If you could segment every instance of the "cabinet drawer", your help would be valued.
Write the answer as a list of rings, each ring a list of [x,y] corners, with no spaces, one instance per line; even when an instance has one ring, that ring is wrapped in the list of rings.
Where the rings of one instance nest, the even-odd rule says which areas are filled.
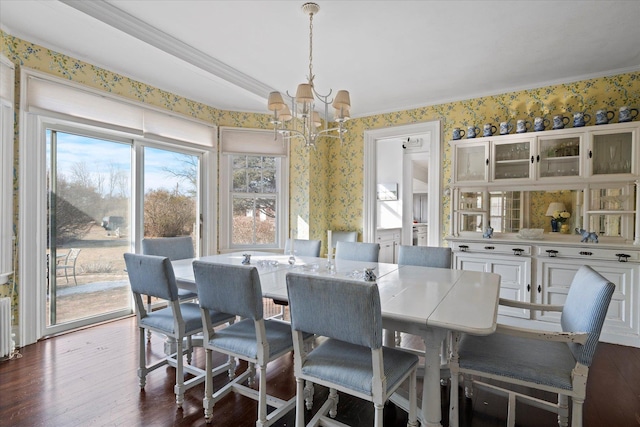
[[[493,253],[514,255],[518,254],[522,256],[530,256],[532,253],[531,246],[527,245],[508,244],[496,243],[488,239],[486,242],[452,242],[452,250],[458,252],[480,253],[484,253],[488,254]]]
[[[570,247],[548,246],[537,246],[537,256],[568,258],[574,258],[586,260],[591,259],[595,259],[613,261],[617,261],[640,262],[640,252],[636,251],[631,251],[625,248],[617,249],[608,249],[592,247]]]

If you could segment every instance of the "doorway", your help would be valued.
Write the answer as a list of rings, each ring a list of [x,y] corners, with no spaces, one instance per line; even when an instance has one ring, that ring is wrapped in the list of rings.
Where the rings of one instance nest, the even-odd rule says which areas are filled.
[[[427,244],[431,246],[441,246],[443,237],[441,224],[442,218],[441,158],[442,154],[441,141],[441,128],[439,120],[422,123],[365,131],[364,192],[364,215],[363,242],[375,242],[377,221],[376,206],[376,196],[377,174],[376,166],[378,141],[391,139],[406,140],[412,138],[422,138],[424,142],[424,151],[428,151],[428,216],[429,232]],[[411,245],[413,241],[413,202],[411,181],[413,177],[411,160],[403,170],[402,182],[403,186],[402,221],[403,225],[402,230],[401,245]]]

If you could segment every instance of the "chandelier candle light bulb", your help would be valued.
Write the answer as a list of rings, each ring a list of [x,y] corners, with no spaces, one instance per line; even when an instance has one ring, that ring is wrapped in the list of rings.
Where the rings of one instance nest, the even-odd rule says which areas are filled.
[[[345,90],[338,90],[334,99],[330,99],[332,90],[326,95],[319,94],[314,87],[313,60],[313,16],[319,12],[320,8],[318,4],[310,2],[302,5],[302,11],[309,16],[309,73],[306,83],[299,84],[294,97],[287,92],[287,97],[291,99],[291,110],[286,104],[281,93],[276,91],[270,93],[268,99],[268,109],[274,113],[271,121],[277,139],[278,132],[287,140],[298,138],[303,140],[306,147],[315,147],[318,137],[338,138],[343,144],[343,136],[346,131],[344,124],[350,117],[350,109],[351,105],[349,92]],[[335,109],[334,120],[336,127],[329,127],[329,104]],[[316,111],[316,101],[321,108],[321,112]],[[290,127],[285,127],[284,122],[291,122]],[[298,119],[292,122],[293,117]]]

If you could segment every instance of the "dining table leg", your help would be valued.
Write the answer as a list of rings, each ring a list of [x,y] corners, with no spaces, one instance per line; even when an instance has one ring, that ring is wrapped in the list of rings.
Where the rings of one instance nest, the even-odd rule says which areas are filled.
[[[430,427],[441,427],[442,412],[441,409],[440,376],[441,360],[440,355],[441,345],[447,334],[446,329],[434,328],[428,327],[423,336],[425,347],[425,370],[423,384],[422,402],[421,407],[424,422],[423,425]]]

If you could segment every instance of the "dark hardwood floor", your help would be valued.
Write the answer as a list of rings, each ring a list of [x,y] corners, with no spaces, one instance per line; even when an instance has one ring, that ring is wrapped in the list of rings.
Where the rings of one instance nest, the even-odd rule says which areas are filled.
[[[140,391],[136,374],[137,330],[134,316],[43,340],[21,349],[22,358],[0,362],[0,426],[204,426],[202,403],[204,384],[186,391],[183,410],[176,407],[173,392],[174,368],[164,367],[148,374],[146,388]],[[627,427],[640,425],[640,349],[600,343],[589,377],[588,392],[584,412],[584,427],[616,426]],[[472,401],[461,397],[461,425],[475,427],[504,426],[506,417],[506,399],[478,391]],[[255,425],[256,404],[247,398],[231,393],[215,406],[213,426],[251,427]],[[269,392],[283,398],[290,398],[295,392],[291,354],[269,365]],[[341,394],[338,419],[354,426],[371,426],[373,411],[371,404]],[[517,412],[517,426],[557,426],[554,414],[524,405],[518,405]],[[406,426],[406,413],[390,404],[385,409],[384,426]],[[163,339],[154,334],[149,354],[152,358],[162,356]],[[448,388],[442,386],[443,408],[443,425],[448,425]],[[315,406],[319,406],[328,391],[316,385]],[[294,426],[293,411],[274,425],[279,426]],[[197,348],[193,364],[204,366],[203,351]],[[225,375],[216,378],[216,388],[225,382]],[[419,345],[419,340],[403,337],[413,345]]]

